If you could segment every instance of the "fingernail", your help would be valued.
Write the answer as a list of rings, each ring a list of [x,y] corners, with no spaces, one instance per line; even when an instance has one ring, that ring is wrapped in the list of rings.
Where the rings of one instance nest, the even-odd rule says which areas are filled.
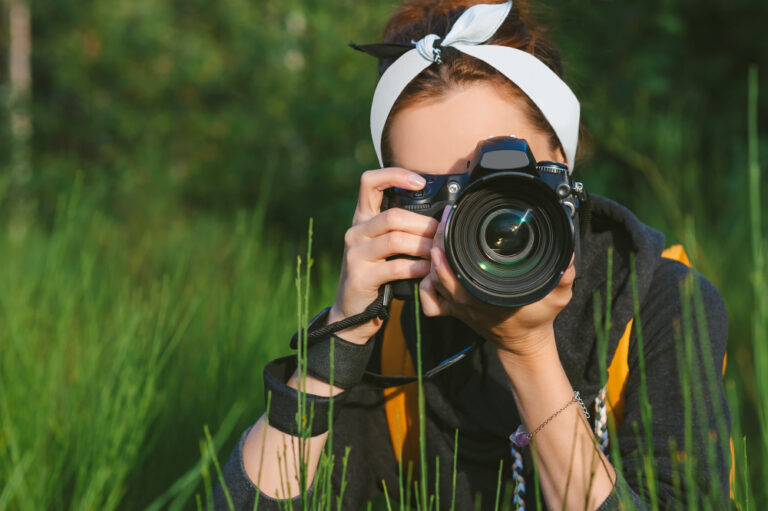
[[[419,186],[417,187],[422,188],[426,185],[426,181],[424,178],[417,174],[409,174],[408,178],[409,182],[415,186]]]

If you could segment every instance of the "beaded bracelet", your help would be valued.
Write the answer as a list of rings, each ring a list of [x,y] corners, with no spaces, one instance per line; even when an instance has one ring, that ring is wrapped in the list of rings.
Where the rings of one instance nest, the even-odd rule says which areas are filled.
[[[579,403],[587,419],[589,419],[590,416],[580,396],[578,391],[574,391],[574,395],[569,402],[555,412],[543,422],[532,432],[525,432],[524,426],[520,424],[515,432],[510,435],[510,441],[519,447],[524,447],[528,445],[536,434],[558,415],[574,403]]]

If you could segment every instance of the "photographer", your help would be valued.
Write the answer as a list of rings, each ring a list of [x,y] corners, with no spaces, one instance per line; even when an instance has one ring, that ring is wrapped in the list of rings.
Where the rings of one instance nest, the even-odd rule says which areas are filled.
[[[309,327],[345,326],[335,332],[338,387],[327,384],[321,359],[314,360],[305,388],[317,410],[325,410],[322,396],[339,396],[333,434],[334,492],[341,488],[341,460],[350,445],[344,509],[358,509],[381,491],[383,480],[393,500],[398,500],[398,459],[413,451],[413,428],[390,414],[393,393],[361,379],[363,370],[386,373],[396,332],[401,330],[410,358],[415,361],[416,318],[412,301],[399,302],[388,318],[359,315],[381,300],[382,285],[405,279],[418,279],[424,369],[431,369],[468,346],[475,346],[462,360],[424,381],[427,462],[432,465],[438,457],[440,503],[451,503],[454,432],[458,430],[456,509],[471,509],[479,493],[483,509],[494,506],[500,461],[503,490],[508,481],[515,489],[516,504],[535,508],[534,461],[544,501],[549,509],[619,509],[619,493],[642,508],[649,500],[647,488],[652,486],[661,508],[690,504],[680,486],[680,463],[670,455],[670,439],[680,448],[685,442],[685,397],[680,389],[677,335],[685,310],[679,283],[692,271],[685,265],[663,256],[664,236],[639,222],[627,209],[607,199],[576,194],[577,184],[571,180],[579,128],[579,104],[564,81],[559,51],[522,20],[520,10],[509,3],[415,0],[404,3],[389,20],[383,43],[360,48],[379,57],[381,77],[374,99],[371,124],[374,143],[383,168],[362,173],[357,209],[345,238],[344,256],[335,303]],[[565,187],[559,212],[575,209],[572,246],[556,235],[548,246],[556,271],[537,288],[546,292],[521,306],[485,295],[457,270],[461,255],[446,238],[455,230],[462,205],[448,204],[437,217],[400,207],[381,208],[397,188],[402,197],[419,198],[437,185],[422,176],[458,175],[487,164],[472,158],[494,144],[519,144],[520,151],[548,164],[531,167],[531,174],[562,168]],[[258,487],[259,509],[279,509],[279,498],[294,497],[294,509],[299,507],[296,463],[298,441],[288,424],[297,411],[287,404],[299,381],[289,362],[272,362],[266,381],[278,406],[246,432],[224,468],[224,480],[237,509],[252,509]],[[623,358],[626,366],[620,402],[607,402],[612,412],[621,414],[617,437],[625,477],[619,476],[604,451],[606,403],[595,318],[603,318],[607,299],[611,305],[606,364]],[[707,365],[722,368],[728,323],[718,291],[697,274],[708,336],[693,329],[694,345],[707,338],[710,348],[697,354],[692,372],[701,375]],[[507,225],[495,250],[491,234],[479,242],[502,274],[511,250],[528,250],[537,231],[525,223],[530,210],[541,229],[546,223],[536,204],[522,214],[512,207],[505,209]],[[704,402],[694,410],[693,442],[716,442],[716,411],[728,412],[719,376],[714,387],[703,384]],[[644,469],[637,438],[643,423],[641,380],[647,385],[656,481],[642,481]],[[724,502],[728,495],[727,458],[718,448],[715,467],[698,466],[696,480],[708,485],[713,471]],[[328,435],[322,412],[307,447],[310,486]],[[632,275],[635,271],[639,317],[635,317]],[[217,508],[227,508],[220,486],[215,495]],[[642,361],[638,354],[637,323],[642,324]],[[393,419],[409,438],[396,441]],[[491,233],[491,219],[482,224],[483,233]]]

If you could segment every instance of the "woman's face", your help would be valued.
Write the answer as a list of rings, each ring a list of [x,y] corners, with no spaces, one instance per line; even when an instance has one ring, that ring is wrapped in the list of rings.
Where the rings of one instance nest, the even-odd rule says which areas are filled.
[[[400,110],[392,119],[389,136],[395,166],[422,173],[437,174],[460,173],[465,171],[467,161],[479,141],[496,136],[514,136],[527,140],[536,159],[565,162],[561,150],[552,151],[547,135],[534,127],[527,117],[523,108],[505,91],[499,91],[498,86],[490,82],[476,82],[465,86],[456,86],[438,100],[416,103]]]

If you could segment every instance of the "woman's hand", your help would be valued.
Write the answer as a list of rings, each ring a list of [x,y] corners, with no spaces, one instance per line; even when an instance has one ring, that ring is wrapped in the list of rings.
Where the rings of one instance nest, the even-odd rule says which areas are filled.
[[[575,270],[572,261],[557,286],[547,295],[537,302],[518,308],[510,308],[494,306],[481,301],[468,292],[454,274],[447,260],[444,249],[444,231],[446,219],[450,210],[450,206],[444,210],[442,219],[436,233],[430,253],[432,263],[430,272],[420,283],[419,289],[421,302],[425,315],[430,316],[450,315],[459,318],[484,338],[495,343],[498,349],[516,357],[526,357],[537,353],[548,344],[554,342],[553,323],[555,318],[571,299]]]
[[[421,278],[427,274],[430,267],[429,254],[438,225],[436,219],[398,208],[380,211],[384,189],[395,187],[411,190],[422,190],[426,181],[417,173],[400,168],[385,168],[362,173],[359,198],[351,226],[345,234],[345,249],[336,300],[329,314],[328,322],[332,323],[362,312],[377,298],[380,285],[399,279]],[[336,334],[351,342],[364,343],[379,330],[382,323],[378,318],[361,325],[350,328]],[[416,260],[400,258],[387,261],[387,257],[402,254],[425,258]]]

